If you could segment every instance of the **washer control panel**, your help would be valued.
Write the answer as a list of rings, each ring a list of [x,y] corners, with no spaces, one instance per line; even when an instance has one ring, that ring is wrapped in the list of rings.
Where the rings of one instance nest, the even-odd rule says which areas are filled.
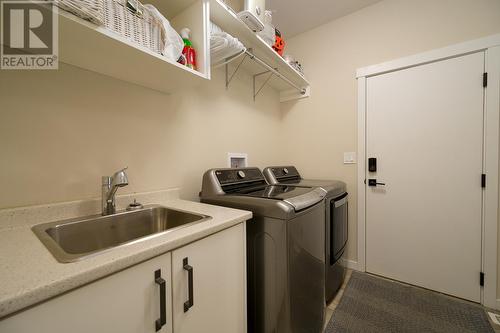
[[[216,170],[215,174],[218,180],[221,185],[225,185],[229,184],[247,182],[260,181],[264,181],[264,177],[261,172],[258,168],[245,168],[241,169],[228,169]]]

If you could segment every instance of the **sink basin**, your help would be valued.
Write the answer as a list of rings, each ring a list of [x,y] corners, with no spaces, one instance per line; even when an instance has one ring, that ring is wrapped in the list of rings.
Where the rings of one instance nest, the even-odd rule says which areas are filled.
[[[153,205],[140,210],[123,212],[106,216],[99,215],[36,225],[32,229],[41,241],[59,262],[72,262],[121,246],[127,245],[195,224],[208,220],[209,216],[172,209],[157,205]]]

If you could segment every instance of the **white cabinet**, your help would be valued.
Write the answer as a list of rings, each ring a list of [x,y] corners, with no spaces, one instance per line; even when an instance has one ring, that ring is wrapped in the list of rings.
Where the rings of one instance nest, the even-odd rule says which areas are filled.
[[[244,222],[195,242],[79,288],[13,315],[0,320],[0,332],[5,333],[90,333],[107,333],[111,332],[130,333],[197,333],[201,332],[236,333],[246,333],[246,251]],[[188,264],[192,269],[192,283],[189,282]],[[157,321],[161,327],[157,330]],[[185,303],[192,299],[192,304]],[[161,324],[162,318],[166,324]]]
[[[233,227],[173,251],[172,256],[173,306],[174,333],[182,333],[214,332],[221,333],[241,333],[246,332],[246,252],[244,223]],[[190,274],[192,278],[192,283],[190,283]]]
[[[160,299],[165,296],[165,306],[166,324],[157,332],[166,333],[172,333],[171,302],[171,254],[167,253],[135,266],[87,285],[38,305],[6,319],[0,321],[0,333],[56,333],[60,332],[83,333],[103,333],[107,332],[136,333],[140,332],[149,333],[156,332],[156,322],[160,317]],[[164,295],[161,294],[162,289],[156,281],[155,273],[160,270],[162,278],[165,282]]]

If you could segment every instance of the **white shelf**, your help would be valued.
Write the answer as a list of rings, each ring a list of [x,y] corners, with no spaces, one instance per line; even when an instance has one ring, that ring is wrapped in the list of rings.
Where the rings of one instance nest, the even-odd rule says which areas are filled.
[[[275,69],[282,75],[292,82],[297,86],[307,90],[306,98],[309,93],[309,82],[292,67],[268,45],[255,33],[249,28],[237,17],[235,13],[219,0],[210,0],[210,16],[211,20],[226,32],[238,39],[247,47],[247,49],[251,48],[253,54]],[[268,83],[272,87],[286,95],[288,100],[291,95],[291,91],[295,89],[286,82],[274,76]],[[241,67],[252,75],[263,72],[267,70],[257,63],[247,58]],[[233,62],[238,63],[239,59]]]
[[[145,1],[140,1],[145,4],[150,4],[154,6],[169,20],[182,12],[195,3],[198,0],[149,0]]]
[[[142,86],[162,92],[169,93],[180,88],[190,87],[210,78],[209,73],[202,73],[172,61],[141,46],[130,42],[112,31],[92,24],[64,11],[59,11],[59,61],[68,64]]]

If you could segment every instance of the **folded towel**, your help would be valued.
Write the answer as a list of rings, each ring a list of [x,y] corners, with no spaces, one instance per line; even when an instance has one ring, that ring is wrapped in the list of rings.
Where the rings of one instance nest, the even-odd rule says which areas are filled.
[[[218,26],[214,23],[212,22],[210,22],[210,29],[211,33],[219,33],[224,31]]]
[[[222,30],[222,29],[212,22],[211,21],[210,28],[211,33],[210,36],[210,43],[211,59],[212,65],[217,65],[223,63],[229,59],[241,53],[245,50],[245,46],[237,39]]]

